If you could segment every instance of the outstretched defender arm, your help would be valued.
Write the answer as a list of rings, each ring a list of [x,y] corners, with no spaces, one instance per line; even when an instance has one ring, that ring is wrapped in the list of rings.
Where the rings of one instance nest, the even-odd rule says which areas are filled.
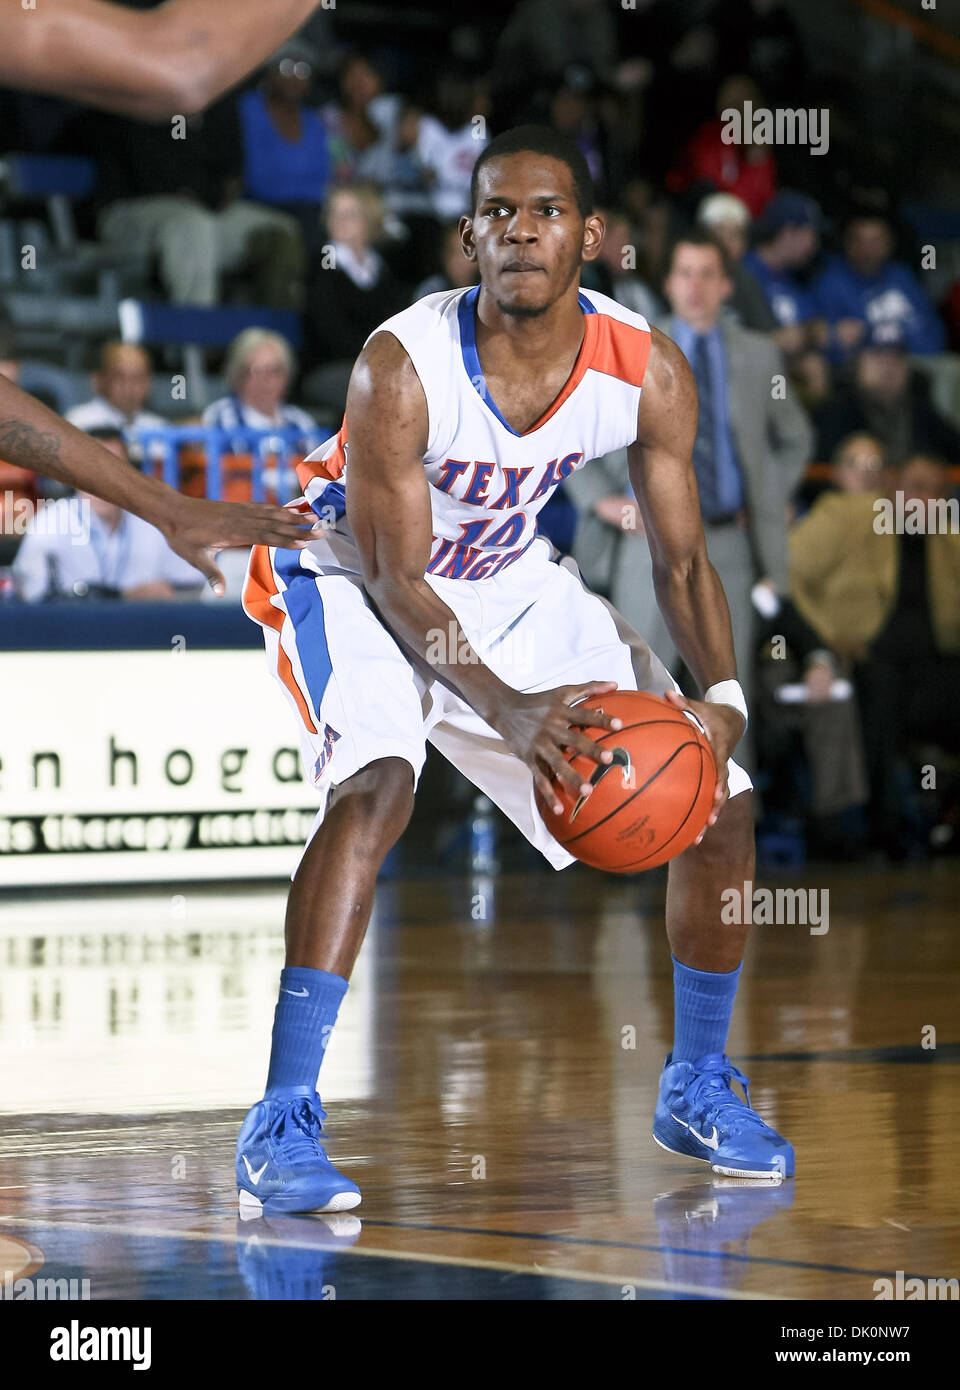
[[[366,591],[393,635],[475,709],[531,769],[540,792],[560,810],[549,781],[553,775],[565,781],[580,795],[592,790],[568,764],[562,749],[575,748],[598,762],[611,757],[571,725],[617,726],[607,716],[571,708],[575,701],[615,688],[607,681],[529,695],[518,692],[494,675],[471,647],[452,610],[438,596],[425,577],[433,536],[430,494],[423,463],[428,431],[427,404],[420,381],[404,348],[391,333],[375,334],[358,359],[351,378],[346,407],[349,447],[346,487],[347,515],[360,556]]]
[[[173,550],[205,575],[217,592],[223,591],[223,576],[212,561],[211,550],[257,543],[297,548],[309,544],[309,531],[296,514],[279,507],[251,504],[228,504],[188,498],[134,468],[0,375],[0,459],[87,491],[142,517],[160,530]]]
[[[708,557],[692,457],[698,417],[697,391],[692,371],[679,348],[655,328],[638,414],[638,440],[627,449],[630,479],[640,507],[652,558],[657,601],[675,644],[703,693],[717,682],[737,678],[729,608],[718,576]]]
[[[248,74],[307,20],[321,0],[196,0],[173,0],[147,11],[132,10],[106,0],[42,0],[35,6],[24,6],[20,0],[0,0],[0,83],[56,96],[151,121],[200,111]]]

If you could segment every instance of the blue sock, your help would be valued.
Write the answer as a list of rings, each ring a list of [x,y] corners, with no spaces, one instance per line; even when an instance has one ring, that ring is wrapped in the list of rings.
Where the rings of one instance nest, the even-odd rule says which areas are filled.
[[[674,982],[675,1029],[672,1061],[694,1062],[708,1053],[724,1053],[742,964],[731,972],[720,973],[700,971],[686,966],[673,957]]]
[[[279,1089],[294,1086],[315,1087],[326,1046],[348,983],[341,977],[325,971],[302,967],[287,967],[282,970],[279,996],[275,1011],[269,1071],[265,1094],[268,1098]]]

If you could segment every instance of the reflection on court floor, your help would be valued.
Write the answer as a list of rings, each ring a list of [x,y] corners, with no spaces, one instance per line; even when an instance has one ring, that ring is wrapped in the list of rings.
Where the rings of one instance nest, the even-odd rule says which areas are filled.
[[[212,893],[188,887],[183,893],[89,895],[28,902],[0,901],[0,1050],[5,1060],[0,1113],[180,1109],[249,1104],[262,1093],[283,948],[284,891],[250,886],[241,891]],[[362,956],[329,1055],[338,1059],[331,1071],[330,1098],[366,1096],[371,1084],[371,1017],[375,950]]]

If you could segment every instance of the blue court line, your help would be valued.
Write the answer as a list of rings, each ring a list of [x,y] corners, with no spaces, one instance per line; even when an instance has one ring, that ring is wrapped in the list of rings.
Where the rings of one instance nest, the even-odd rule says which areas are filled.
[[[895,1064],[944,1063],[955,1063],[960,1061],[960,1043],[948,1042],[931,1049],[923,1049],[919,1043],[871,1047],[740,1055],[740,1059],[747,1062],[797,1062],[832,1061],[853,1063],[862,1062],[875,1062]]]
[[[418,1230],[433,1232],[511,1238],[587,1247],[632,1250],[650,1253],[668,1253],[699,1258],[713,1258],[747,1264],[769,1265],[776,1267],[859,1275],[876,1278],[890,1278],[893,1274],[887,1269],[869,1270],[859,1268],[769,1257],[733,1254],[721,1251],[647,1244],[529,1232],[493,1230],[440,1225],[429,1225],[407,1222],[366,1220],[363,1226]],[[944,1277],[904,1274],[904,1278]]]

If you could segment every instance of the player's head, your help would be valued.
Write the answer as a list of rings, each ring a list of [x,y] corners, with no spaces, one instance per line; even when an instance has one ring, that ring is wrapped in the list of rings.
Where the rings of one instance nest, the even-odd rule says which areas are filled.
[[[482,285],[492,296],[501,312],[517,317],[535,317],[547,311],[577,281],[581,263],[596,258],[603,236],[603,219],[593,211],[593,187],[586,160],[574,142],[549,127],[528,125],[504,132],[488,145],[475,162],[471,186],[472,215],[461,220],[461,236],[465,255],[478,263]]]

